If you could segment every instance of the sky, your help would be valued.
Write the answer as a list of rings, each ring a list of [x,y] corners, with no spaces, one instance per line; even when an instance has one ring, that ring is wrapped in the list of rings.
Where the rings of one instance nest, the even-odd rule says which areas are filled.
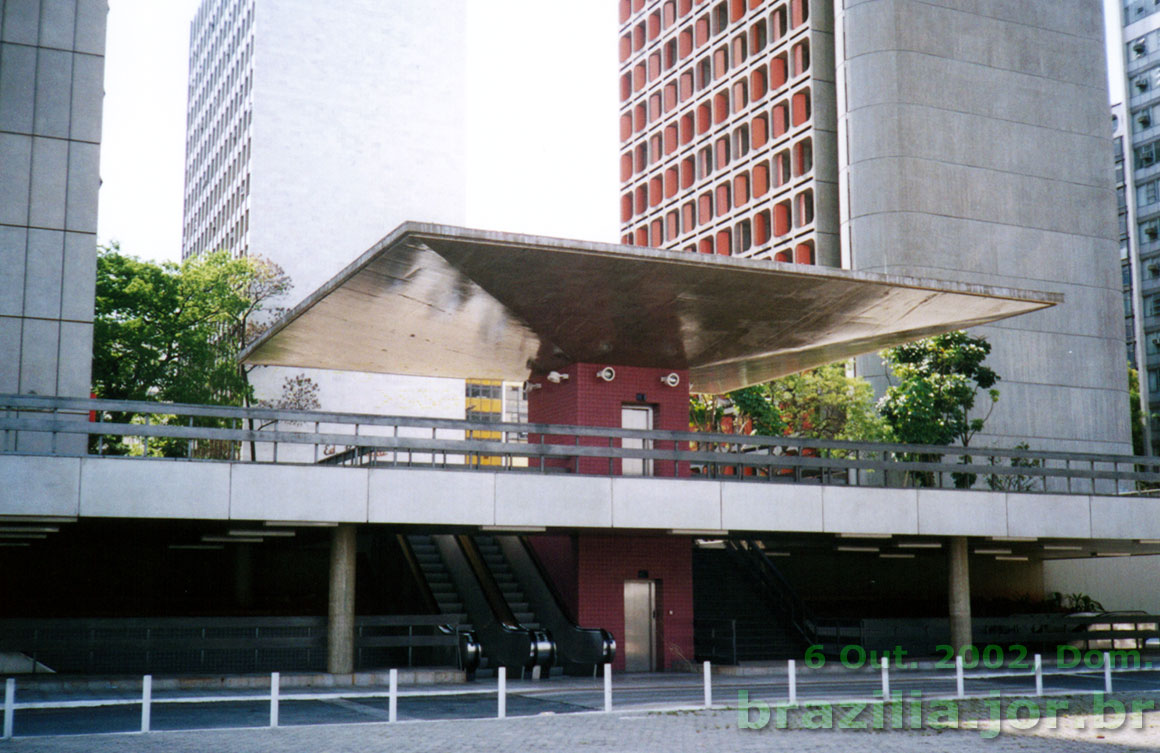
[[[617,199],[618,195],[617,8],[613,0],[468,0],[468,63],[466,100],[468,113],[467,222],[468,226],[610,242],[618,237]],[[124,252],[159,261],[180,259],[189,24],[201,0],[109,0],[98,227],[99,243],[119,242]],[[513,168],[504,158],[512,152],[530,156]],[[551,190],[528,192],[528,185],[551,186]],[[543,34],[544,29],[566,29],[564,34]]]
[[[467,221],[468,226],[599,241],[617,240],[617,24],[615,0],[468,0],[467,103],[468,112]],[[154,260],[180,259],[189,24],[200,0],[109,0],[98,236],[100,242],[120,241],[123,251]],[[1110,77],[1122,76],[1122,61],[1116,35],[1109,37]],[[514,166],[503,161],[511,152],[530,156]],[[1104,0],[1106,14],[1114,12],[1119,0]],[[551,190],[528,192],[528,185],[543,185]],[[543,29],[566,30],[561,34],[544,34]]]

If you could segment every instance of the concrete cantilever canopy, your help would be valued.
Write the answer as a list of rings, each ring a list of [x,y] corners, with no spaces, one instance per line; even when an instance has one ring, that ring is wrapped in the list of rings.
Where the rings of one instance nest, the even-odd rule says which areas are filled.
[[[944,331],[965,328],[1048,307],[1063,301],[1061,295],[787,264],[405,222],[297,306],[242,354],[247,363],[419,375],[524,380],[530,371],[544,372],[576,361],[689,370],[692,390],[718,393]]]

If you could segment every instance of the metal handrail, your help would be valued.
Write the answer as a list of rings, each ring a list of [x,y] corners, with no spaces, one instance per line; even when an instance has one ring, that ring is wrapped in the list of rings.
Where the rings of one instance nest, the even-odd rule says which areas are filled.
[[[1136,481],[1160,486],[1160,466],[1138,456],[981,447],[960,447],[863,442],[686,431],[635,430],[610,427],[509,423],[262,408],[248,408],[8,394],[0,396],[0,432],[61,434],[202,440],[273,445],[275,463],[279,444],[353,448],[341,458],[332,456],[321,462],[396,465],[438,464],[452,468],[496,471],[501,466],[473,466],[465,456],[497,456],[509,461],[514,458],[636,458],[670,462],[669,475],[689,475],[690,466],[717,478],[862,485],[912,485],[916,476],[938,477],[936,486],[947,487],[944,476],[1033,479],[1048,493],[1095,494],[1097,480],[1131,487],[1111,492],[1138,494]],[[102,418],[109,413],[136,414],[212,418],[243,426],[252,418],[268,424],[263,429],[229,428],[148,422],[144,424],[80,420],[91,412]],[[1023,465],[983,464],[973,458],[998,458],[1027,461]],[[648,439],[647,449],[619,447],[625,438]],[[545,472],[547,464],[529,461],[526,470]],[[581,437],[602,437],[605,442],[581,444]],[[490,439],[467,438],[473,432],[490,432]],[[368,428],[390,429],[392,433],[367,433]],[[404,436],[425,429],[430,436]],[[502,470],[515,470],[513,462],[506,462]],[[413,463],[415,455],[431,459]],[[1080,481],[1083,488],[1072,489],[1073,481]],[[12,451],[5,440],[0,451]],[[287,430],[304,424],[308,430]]]

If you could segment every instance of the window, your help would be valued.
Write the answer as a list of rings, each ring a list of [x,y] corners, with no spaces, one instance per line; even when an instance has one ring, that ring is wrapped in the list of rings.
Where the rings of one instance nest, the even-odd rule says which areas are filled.
[[[786,35],[788,24],[788,16],[785,6],[780,6],[773,11],[770,17],[770,33],[771,41],[776,42]]]
[[[749,201],[749,177],[748,173],[741,173],[734,177],[733,186],[734,201],[736,206],[742,206]]]
[[[736,232],[734,238],[736,245],[734,251],[734,255],[739,255],[748,251],[752,246],[752,235],[751,224],[749,220],[744,220],[736,225]]]
[[[723,0],[712,10],[712,31],[714,35],[721,33],[728,25],[729,21],[728,3]]]
[[[773,186],[779,187],[789,182],[790,178],[790,156],[788,150],[784,150],[774,155],[773,160]]]
[[[1141,168],[1148,167],[1156,163],[1160,158],[1160,142],[1154,142],[1135,148],[1135,155],[1136,158],[1135,163],[1136,168]]]
[[[755,198],[765,195],[769,189],[769,168],[767,162],[763,161],[753,167],[752,172],[752,193]]]
[[[812,143],[811,139],[807,138],[796,143],[793,148],[794,176],[799,178],[809,172],[812,168]]]
[[[707,56],[700,59],[696,65],[697,81],[697,91],[703,90],[708,86],[712,79],[712,60]]]
[[[768,116],[763,114],[754,118],[751,125],[751,143],[753,149],[759,149],[767,143],[769,138]]]
[[[739,112],[748,105],[748,85],[746,80],[743,79],[734,83],[733,88],[733,112]]]
[[[697,156],[697,175],[698,179],[704,179],[710,175],[714,170],[713,151],[711,146],[705,146],[698,151]]]
[[[741,33],[732,39],[732,59],[734,65],[740,65],[746,60],[748,49],[747,37],[745,33]]]
[[[717,185],[716,192],[717,216],[723,216],[729,212],[732,208],[731,199],[731,185],[727,182]]]
[[[807,88],[793,94],[792,101],[792,120],[794,127],[800,126],[808,121],[811,116],[811,109],[810,90]]]
[[[730,162],[731,156],[729,136],[722,136],[715,141],[715,159],[717,168],[723,168]]]
[[[799,76],[808,70],[810,65],[810,50],[808,38],[793,46],[791,51],[793,64],[793,76]]]
[[[763,19],[752,25],[749,31],[749,36],[750,54],[756,54],[765,48],[767,41],[767,29],[765,20]]]
[[[734,130],[733,135],[733,154],[739,159],[746,156],[750,150],[749,125],[743,125]]]
[[[1137,203],[1141,206],[1153,204],[1160,200],[1158,196],[1158,185],[1156,181],[1150,181],[1138,187],[1137,192]]]
[[[712,221],[713,217],[713,197],[711,192],[706,192],[698,197],[698,224],[706,224]]]
[[[727,46],[723,45],[713,52],[713,78],[719,78],[725,75],[730,67],[729,58],[729,52]]]
[[[795,223],[797,227],[803,227],[808,225],[813,222],[814,216],[813,190],[807,190],[795,196]]]

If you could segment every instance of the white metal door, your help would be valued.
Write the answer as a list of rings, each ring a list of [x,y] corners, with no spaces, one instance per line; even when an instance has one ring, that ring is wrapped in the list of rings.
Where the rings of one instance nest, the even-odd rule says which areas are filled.
[[[624,641],[625,670],[629,672],[649,672],[655,668],[655,582],[650,580],[625,580],[624,585],[624,598],[625,618]]]
[[[622,428],[628,429],[651,430],[653,426],[653,411],[651,407],[639,406],[622,406]],[[652,475],[652,465],[651,460],[639,458],[624,458],[622,462],[622,475]],[[624,438],[622,442],[622,448],[629,449],[648,449],[651,443],[647,439]]]

